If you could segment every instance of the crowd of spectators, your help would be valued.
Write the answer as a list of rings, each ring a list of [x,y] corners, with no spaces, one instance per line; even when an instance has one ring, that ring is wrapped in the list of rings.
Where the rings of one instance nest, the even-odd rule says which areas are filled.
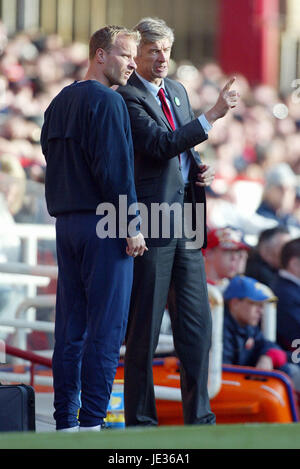
[[[231,225],[239,227],[247,234],[258,234],[265,228],[272,228],[278,220],[300,228],[300,195],[299,190],[300,160],[300,103],[292,87],[290,95],[282,96],[276,89],[266,85],[251,86],[244,76],[236,75],[235,85],[241,96],[239,105],[223,119],[216,122],[210,133],[208,141],[198,146],[204,161],[213,165],[216,170],[216,179],[209,194],[208,222],[211,227]],[[65,45],[58,35],[43,36],[36,34],[20,33],[8,40],[3,23],[0,27],[0,152],[2,171],[7,167],[6,161],[9,155],[16,176],[43,183],[45,164],[39,141],[44,112],[51,100],[64,86],[82,78],[87,66],[88,45],[79,43]],[[195,115],[204,112],[215,103],[219,90],[228,78],[216,63],[207,64],[199,68],[189,63],[173,63],[172,76],[185,84]],[[275,111],[277,103],[284,104],[288,112],[284,119],[276,117],[281,113]],[[232,207],[234,212],[226,223],[225,218]],[[258,210],[257,217],[248,217]],[[17,172],[17,162],[22,166]]]
[[[265,84],[251,85],[245,77],[237,74],[235,86],[241,97],[239,105],[223,119],[219,120],[210,132],[208,141],[201,144],[198,148],[204,162],[216,168],[216,178],[211,188],[207,189],[209,238],[211,243],[205,253],[208,282],[222,286],[222,292],[233,277],[244,274],[272,287],[275,276],[291,267],[283,263],[281,248],[300,235],[300,101],[292,86],[289,94],[283,95],[274,88]],[[7,36],[4,25],[0,23],[0,213],[1,221],[8,216],[10,222],[35,222],[54,223],[47,215],[43,202],[43,188],[45,169],[45,162],[40,145],[40,135],[44,112],[52,99],[64,86],[82,78],[87,66],[88,45],[80,43],[64,44],[60,36],[20,33],[11,38]],[[220,89],[228,79],[216,63],[208,63],[198,68],[189,62],[174,63],[172,67],[172,77],[183,83],[188,92],[193,110],[198,115],[214,105]],[[300,271],[293,271],[292,275],[283,274],[284,281],[296,282],[298,292],[296,310],[299,317],[292,329],[296,338],[300,338],[300,322],[299,285]],[[35,204],[25,198],[31,183],[42,189],[37,192],[39,201]],[[230,226],[234,248],[228,247],[227,240],[218,230]],[[5,259],[5,238],[0,236],[0,258]],[[285,298],[280,298],[281,318],[284,313]],[[299,246],[296,242],[296,259],[300,258]],[[278,286],[278,294],[284,296],[284,290]]]
[[[51,35],[46,37],[21,33],[8,40],[3,23],[0,27],[0,167],[1,171],[13,177],[31,182],[44,183],[45,163],[40,144],[40,135],[44,112],[52,99],[63,87],[80,78],[87,64],[87,45],[74,43],[68,46],[64,46],[60,37]],[[21,205],[12,212],[16,221],[36,221],[33,213],[26,217],[28,208]],[[45,221],[49,221],[46,216]]]
[[[285,370],[293,380],[296,390],[300,390],[300,364],[293,360],[293,345],[300,336],[300,219],[299,214],[300,196],[300,102],[292,87],[289,95],[282,95],[273,87],[261,84],[252,87],[245,77],[237,75],[236,86],[241,96],[240,104],[223,119],[215,124],[207,141],[198,148],[205,162],[211,163],[216,169],[216,178],[211,188],[207,191],[208,201],[208,244],[205,254],[206,273],[208,282],[218,287],[224,295],[225,312],[223,330],[223,361],[230,364],[252,366],[260,368]],[[178,65],[174,75],[186,86],[196,115],[206,110],[216,101],[218,91],[225,83],[227,78],[217,64],[212,63],[197,69],[193,64]],[[259,329],[267,303],[275,301],[277,313],[277,329],[274,343],[267,340]],[[268,292],[263,299],[247,297],[240,298],[243,283]]]

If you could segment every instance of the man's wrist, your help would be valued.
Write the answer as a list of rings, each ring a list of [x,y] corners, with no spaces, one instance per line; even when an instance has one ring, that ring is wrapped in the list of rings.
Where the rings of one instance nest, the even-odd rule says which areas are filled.
[[[206,112],[204,115],[209,124],[212,126],[214,123],[219,117],[219,116],[215,110],[214,106],[213,108]]]
[[[201,114],[198,118],[198,119],[206,134],[208,134],[211,129],[212,129],[212,125],[210,123],[207,119],[205,115],[206,114]]]
[[[134,233],[128,233],[128,237],[126,238],[128,241],[137,239],[141,233],[141,231],[137,231]]]

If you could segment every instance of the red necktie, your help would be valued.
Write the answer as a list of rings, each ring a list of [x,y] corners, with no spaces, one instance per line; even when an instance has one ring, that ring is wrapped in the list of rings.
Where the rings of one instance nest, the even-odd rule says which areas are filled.
[[[169,107],[165,97],[165,93],[163,88],[160,88],[158,94],[158,96],[160,100],[162,105],[162,109],[173,131],[175,130],[175,124]],[[179,154],[178,159],[179,157],[179,162],[181,162],[181,158]]]
[[[173,118],[169,107],[165,97],[165,93],[163,88],[160,88],[158,95],[162,105],[162,109],[173,131],[175,130],[175,126]]]

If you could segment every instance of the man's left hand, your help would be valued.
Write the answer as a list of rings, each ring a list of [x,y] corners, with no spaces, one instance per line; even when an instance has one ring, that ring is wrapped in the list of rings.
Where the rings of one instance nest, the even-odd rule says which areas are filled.
[[[200,164],[202,165],[199,165],[199,169],[198,176],[197,175],[198,180],[196,183],[197,186],[203,187],[207,187],[211,185],[214,180],[215,176],[215,169],[210,166],[204,164]]]

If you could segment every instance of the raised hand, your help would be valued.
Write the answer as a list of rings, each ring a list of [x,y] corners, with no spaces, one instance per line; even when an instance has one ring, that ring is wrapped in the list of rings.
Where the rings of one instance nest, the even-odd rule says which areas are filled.
[[[225,116],[229,110],[235,108],[238,103],[239,93],[234,90],[229,90],[237,78],[233,77],[226,84],[220,93],[218,100],[214,107],[204,115],[211,124],[216,121],[216,120]]]

